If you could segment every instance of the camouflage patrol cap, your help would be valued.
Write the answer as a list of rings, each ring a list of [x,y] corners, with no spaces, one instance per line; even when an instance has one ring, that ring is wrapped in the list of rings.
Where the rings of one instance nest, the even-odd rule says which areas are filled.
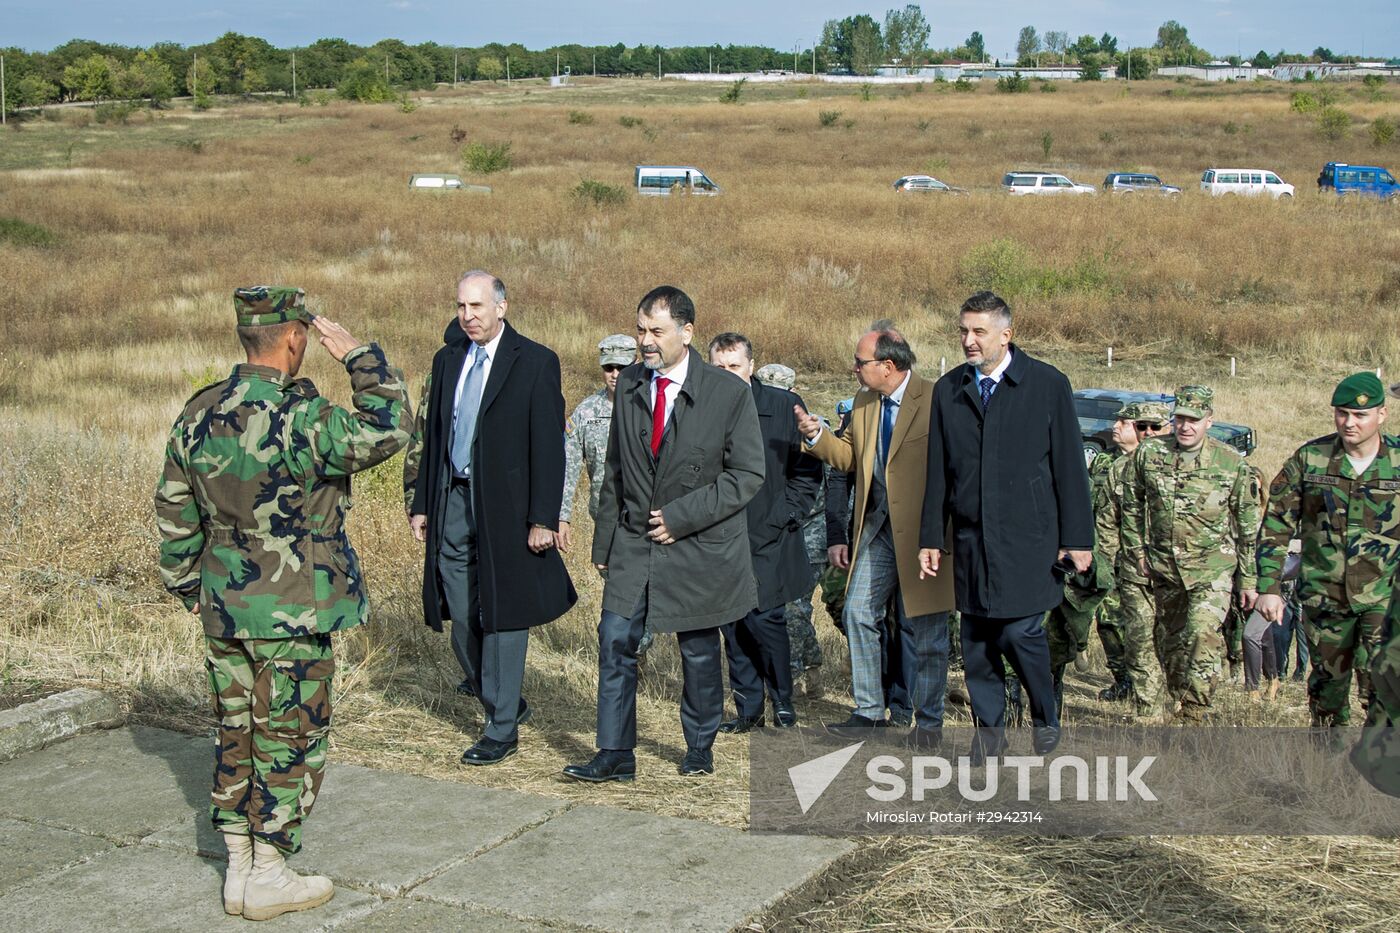
[[[604,338],[598,345],[600,366],[613,365],[627,366],[636,361],[637,344],[634,338],[623,334],[615,334]]]
[[[1170,408],[1165,402],[1157,401],[1141,401],[1125,404],[1117,414],[1115,418],[1159,426],[1167,424],[1171,419],[1172,413]]]
[[[795,373],[790,367],[776,363],[770,363],[760,368],[755,374],[764,384],[792,391],[795,385]]]
[[[1213,391],[1208,387],[1197,385],[1186,385],[1179,388],[1176,392],[1172,414],[1195,418],[1204,418],[1213,413]]]
[[[1333,407],[1362,410],[1378,407],[1384,404],[1385,390],[1379,378],[1372,372],[1367,371],[1354,374],[1343,379],[1337,386],[1332,396],[1331,403]]]
[[[310,324],[315,317],[305,308],[305,292],[300,288],[284,286],[263,286],[238,288],[233,294],[238,327],[275,325],[297,320]]]

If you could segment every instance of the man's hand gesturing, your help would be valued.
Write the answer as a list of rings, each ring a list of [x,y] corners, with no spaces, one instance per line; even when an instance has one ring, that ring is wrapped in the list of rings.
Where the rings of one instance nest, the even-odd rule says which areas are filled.
[[[809,440],[814,440],[820,435],[823,426],[820,418],[807,412],[801,405],[794,405],[794,410],[797,420],[799,432]]]

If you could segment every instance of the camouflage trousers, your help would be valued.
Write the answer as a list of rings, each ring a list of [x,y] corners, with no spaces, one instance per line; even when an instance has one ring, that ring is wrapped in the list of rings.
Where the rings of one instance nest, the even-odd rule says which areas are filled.
[[[1224,658],[1225,644],[1221,633],[1233,587],[1233,567],[1213,579],[1184,581],[1178,576],[1166,577],[1154,575],[1151,595],[1155,602],[1158,645],[1168,692],[1182,704],[1181,717],[1188,721],[1199,719],[1201,714],[1210,707]]]
[[[1156,716],[1161,712],[1163,704],[1163,672],[1155,649],[1153,597],[1150,584],[1121,577],[1114,591],[1118,598],[1118,616],[1123,648],[1123,669],[1131,684],[1135,713],[1142,717]]]
[[[1351,754],[1351,761],[1360,773],[1376,788],[1390,795],[1400,797],[1400,615],[1393,607],[1382,624],[1377,646],[1370,659],[1369,671],[1373,692],[1361,737]]]
[[[211,813],[216,829],[247,827],[252,834],[291,854],[299,850],[302,822],[310,812],[322,782],[331,718],[334,662],[330,635],[314,635],[277,639],[246,640],[206,638],[206,669],[218,722]]]
[[[1379,648],[1385,613],[1384,607],[1367,607],[1355,611],[1333,606],[1304,606],[1303,625],[1311,657],[1311,667],[1308,677],[1308,696],[1313,725],[1344,726],[1350,721],[1349,693],[1354,670],[1363,713],[1369,708],[1371,697],[1369,667]]]
[[[794,674],[822,666],[823,657],[813,622],[814,609],[811,592],[787,604],[785,618],[791,652],[791,668]],[[813,581],[817,579],[826,568],[824,561],[810,564]]]
[[[1114,587],[1104,598],[1098,609],[1095,619],[1099,637],[1105,652],[1106,665],[1116,683],[1123,682],[1126,673],[1123,622],[1118,589]]]

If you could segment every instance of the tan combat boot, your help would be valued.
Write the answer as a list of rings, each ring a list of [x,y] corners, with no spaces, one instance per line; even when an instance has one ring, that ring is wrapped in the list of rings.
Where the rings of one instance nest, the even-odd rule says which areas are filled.
[[[243,908],[245,886],[253,865],[253,847],[251,837],[245,832],[221,830],[228,854],[228,864],[222,893],[225,912],[229,915],[237,916],[242,914]]]
[[[315,908],[330,900],[334,892],[331,880],[323,876],[299,876],[286,867],[281,851],[271,844],[253,837],[253,867],[244,890],[242,917],[251,920],[267,920],[288,912]]]

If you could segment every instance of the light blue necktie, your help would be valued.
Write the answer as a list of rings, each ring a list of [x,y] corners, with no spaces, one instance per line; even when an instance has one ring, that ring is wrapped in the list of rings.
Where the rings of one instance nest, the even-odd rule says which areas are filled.
[[[461,395],[458,401],[451,454],[452,465],[457,473],[464,475],[468,474],[471,458],[471,447],[481,400],[484,365],[488,357],[486,351],[478,346],[473,346],[475,358],[467,375]]]

